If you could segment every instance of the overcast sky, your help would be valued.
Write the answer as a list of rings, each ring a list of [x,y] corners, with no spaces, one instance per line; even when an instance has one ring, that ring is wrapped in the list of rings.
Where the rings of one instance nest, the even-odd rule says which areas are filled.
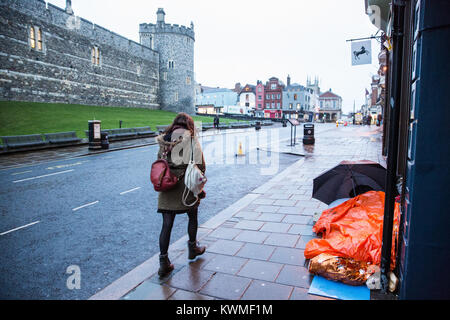
[[[195,26],[195,65],[196,81],[207,86],[233,88],[236,82],[254,84],[258,80],[267,81],[271,76],[279,77],[285,84],[288,73],[294,83],[306,84],[307,76],[320,78],[321,91],[331,90],[343,97],[343,109],[345,113],[352,111],[355,99],[357,108],[363,104],[365,88],[370,88],[371,75],[376,74],[378,62],[379,44],[376,40],[372,40],[372,65],[351,66],[350,42],[345,40],[370,36],[377,32],[364,11],[364,0],[224,0],[81,0],[72,0],[72,6],[76,15],[84,18],[135,41],[139,41],[139,23],[156,23],[156,12],[159,7],[164,8],[167,23],[189,26],[192,20]],[[66,0],[50,0],[49,2],[64,9]]]

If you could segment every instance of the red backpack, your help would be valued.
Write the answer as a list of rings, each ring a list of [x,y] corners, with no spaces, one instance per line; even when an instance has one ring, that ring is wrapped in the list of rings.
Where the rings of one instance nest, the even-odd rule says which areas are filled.
[[[178,180],[177,176],[171,173],[167,159],[161,159],[156,161],[152,164],[150,176],[151,181],[154,186],[155,191],[160,192],[167,191],[171,189],[177,184]]]
[[[155,191],[160,192],[167,191],[175,187],[175,186],[179,180],[177,176],[173,174],[170,170],[169,164],[167,160],[168,155],[171,151],[173,147],[172,146],[163,151],[162,159],[157,160],[153,163],[151,168],[150,179],[154,187]]]

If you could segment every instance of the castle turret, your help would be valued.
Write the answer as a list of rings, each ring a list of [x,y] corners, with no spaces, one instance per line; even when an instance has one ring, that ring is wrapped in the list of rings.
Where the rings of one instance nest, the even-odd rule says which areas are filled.
[[[164,8],[158,8],[157,15],[157,23],[160,24],[164,24],[165,22],[165,13],[163,9]]]
[[[71,15],[75,13],[74,12],[72,8],[72,4],[71,0],[66,0],[66,6],[65,11],[69,14]]]
[[[140,25],[140,43],[151,48],[159,53],[159,80],[160,85],[159,96],[160,105],[162,109],[178,112],[184,112],[191,114],[195,114],[194,99],[195,95],[194,90],[195,85],[194,72],[194,50],[195,34],[193,30],[193,23],[191,23],[191,28],[174,24],[165,23],[165,13],[162,7],[157,10],[157,24],[145,23]]]

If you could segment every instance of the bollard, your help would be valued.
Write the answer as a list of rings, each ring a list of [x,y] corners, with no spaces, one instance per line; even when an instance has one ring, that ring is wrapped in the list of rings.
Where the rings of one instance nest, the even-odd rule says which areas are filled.
[[[261,130],[261,122],[260,121],[256,121],[255,128],[255,130]]]

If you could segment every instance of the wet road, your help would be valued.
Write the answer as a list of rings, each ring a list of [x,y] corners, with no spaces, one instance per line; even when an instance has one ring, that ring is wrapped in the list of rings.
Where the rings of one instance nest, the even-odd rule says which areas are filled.
[[[158,242],[161,220],[160,215],[156,213],[157,197],[149,180],[149,167],[156,158],[157,146],[147,146],[95,155],[0,171],[0,236],[1,258],[0,299],[86,299],[149,258],[159,252]],[[209,136],[201,139],[207,165],[208,182],[206,188],[207,198],[203,200],[199,210],[199,224],[203,223],[301,158],[297,156],[274,152],[257,151],[258,147],[286,146],[290,133],[290,128],[265,128],[259,132],[252,130],[231,131],[225,135]],[[174,242],[186,234],[187,220],[186,215],[178,215],[170,241]],[[69,290],[67,281],[71,274],[66,272],[72,265],[80,270],[80,289]],[[239,143],[241,143],[246,156],[235,158]],[[317,134],[330,129],[331,125],[317,125]]]

